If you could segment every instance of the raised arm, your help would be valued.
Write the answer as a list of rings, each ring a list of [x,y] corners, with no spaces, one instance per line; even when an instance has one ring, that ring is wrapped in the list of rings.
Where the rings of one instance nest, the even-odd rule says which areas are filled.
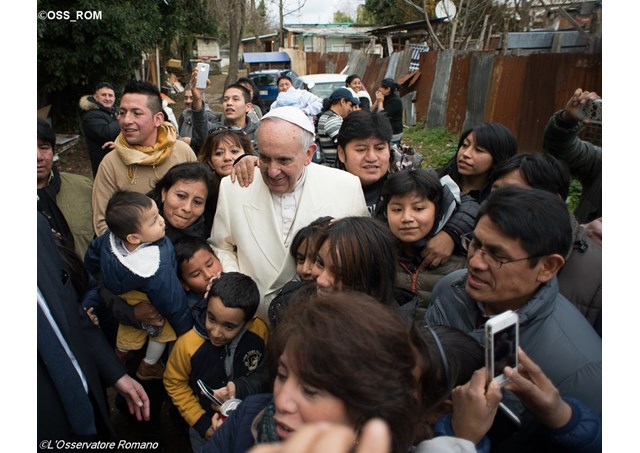
[[[544,151],[563,161],[568,165],[572,175],[584,185],[592,181],[600,175],[602,170],[602,149],[589,142],[578,139],[578,133],[584,124],[588,124],[589,120],[580,121],[579,110],[588,100],[601,98],[594,92],[583,91],[579,87],[566,104],[565,108],[553,114],[549,120],[544,132],[543,146]]]
[[[194,69],[190,81],[190,86],[192,89],[193,98],[192,109],[192,135],[190,145],[196,154],[198,154],[201,147],[206,140],[209,130],[217,122],[217,118],[214,116],[214,121],[212,121],[211,112],[205,108],[204,99],[204,89],[196,88],[197,74],[197,69]],[[207,87],[211,84],[207,79]]]

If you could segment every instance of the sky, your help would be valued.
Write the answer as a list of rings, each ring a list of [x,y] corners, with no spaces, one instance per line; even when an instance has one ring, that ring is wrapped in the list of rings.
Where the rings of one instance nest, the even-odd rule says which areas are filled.
[[[285,16],[285,23],[329,23],[333,22],[333,16],[334,12],[339,11],[345,12],[355,20],[357,5],[364,3],[364,0],[307,0],[299,13]],[[272,1],[267,0],[267,4],[270,12],[270,17],[277,18],[277,6]],[[294,9],[300,0],[285,0],[285,11]]]

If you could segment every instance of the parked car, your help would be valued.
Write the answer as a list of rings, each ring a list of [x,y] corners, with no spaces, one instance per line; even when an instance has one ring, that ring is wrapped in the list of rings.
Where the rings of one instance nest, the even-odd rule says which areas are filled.
[[[294,71],[290,69],[276,69],[272,70],[266,70],[251,72],[248,76],[255,83],[259,90],[260,96],[259,105],[263,113],[268,112],[272,103],[274,102],[278,95],[277,82],[278,78],[282,75],[290,77],[295,88],[302,88],[303,85],[299,78],[298,74]]]
[[[328,98],[335,89],[345,87],[345,82],[348,74],[326,74],[316,74],[300,76],[299,79],[303,83],[303,87],[322,99]]]

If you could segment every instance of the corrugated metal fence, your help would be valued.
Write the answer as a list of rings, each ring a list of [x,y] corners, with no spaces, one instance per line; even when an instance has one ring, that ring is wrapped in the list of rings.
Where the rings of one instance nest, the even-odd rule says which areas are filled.
[[[581,53],[539,53],[522,56],[500,55],[493,52],[466,52],[446,50],[421,53],[419,63],[420,76],[412,88],[416,91],[403,97],[407,113],[415,110],[416,122],[430,128],[443,127],[455,133],[482,122],[501,122],[512,130],[518,141],[520,151],[541,151],[543,131],[549,116],[564,105],[575,89],[579,87],[602,94],[602,55]],[[413,50],[409,49],[383,59],[357,51],[346,53],[306,53],[308,73],[340,72],[348,65],[347,74],[361,74],[363,82],[372,96],[380,80],[390,76],[397,80],[408,72]],[[587,132],[593,142],[601,143],[601,127],[592,127]],[[413,124],[408,117],[405,124]]]

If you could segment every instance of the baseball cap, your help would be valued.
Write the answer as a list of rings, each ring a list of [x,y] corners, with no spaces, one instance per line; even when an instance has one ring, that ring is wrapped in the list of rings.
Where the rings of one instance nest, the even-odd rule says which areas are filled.
[[[262,120],[269,118],[278,118],[289,122],[313,134],[315,134],[314,126],[306,114],[299,108],[291,106],[284,106],[282,107],[278,107],[270,110],[267,114],[263,115]]]
[[[399,86],[392,78],[386,78],[382,80],[380,85],[383,87],[388,88],[392,88],[396,89],[400,87]]]
[[[337,89],[333,91],[329,98],[329,100],[333,103],[342,99],[345,99],[355,105],[360,105],[360,100],[354,95],[353,91],[346,87],[342,87]]]

